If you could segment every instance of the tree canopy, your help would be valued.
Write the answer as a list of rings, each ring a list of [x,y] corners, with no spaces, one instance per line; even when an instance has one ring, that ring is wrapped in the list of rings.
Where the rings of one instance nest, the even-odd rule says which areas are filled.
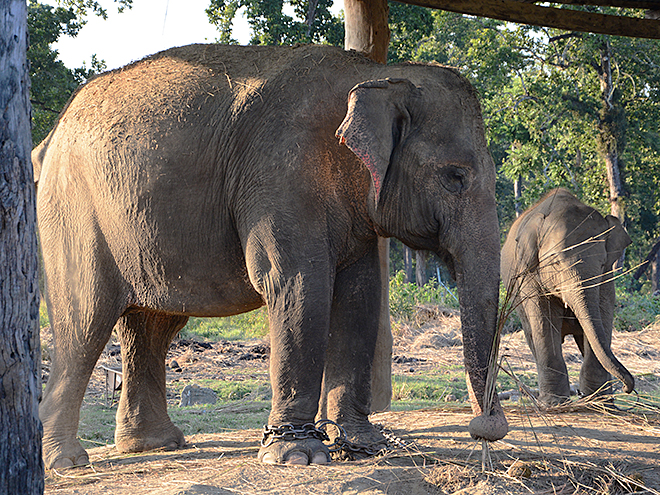
[[[528,26],[391,2],[389,62],[411,61],[433,61],[457,67],[470,79],[480,94],[489,145],[498,169],[498,200],[503,231],[511,224],[517,211],[524,210],[551,188],[564,186],[605,214],[612,211],[623,219],[635,244],[628,250],[631,265],[643,259],[660,234],[660,41],[625,38]],[[103,68],[102,62],[72,70],[63,66],[49,46],[61,35],[76,35],[86,14],[105,15],[94,0],[68,0],[63,7],[47,7],[30,0],[31,59],[32,64],[35,143],[43,137],[73,90],[92,73]],[[332,0],[212,0],[206,14],[218,30],[218,42],[237,43],[232,34],[235,16],[245,15],[251,28],[251,44],[325,43],[341,46],[344,38],[343,18],[331,12]],[[593,12],[626,13],[625,9],[587,7]],[[130,0],[121,1],[119,8],[130,6]]]
[[[411,46],[410,27],[397,20],[402,17],[408,22],[429,22],[416,11],[419,7],[396,4],[390,58],[438,62],[458,67],[470,79],[480,93],[489,145],[499,171],[498,194],[501,221],[505,229],[515,218],[515,201],[524,210],[552,187],[565,187],[606,215],[613,208],[606,164],[606,154],[617,153],[622,185],[620,207],[634,243],[629,252],[630,264],[642,260],[660,233],[660,80],[660,41],[626,38],[518,25],[435,10],[428,13],[433,24],[429,34],[419,38]],[[516,200],[513,190],[515,180],[522,184],[520,197]]]

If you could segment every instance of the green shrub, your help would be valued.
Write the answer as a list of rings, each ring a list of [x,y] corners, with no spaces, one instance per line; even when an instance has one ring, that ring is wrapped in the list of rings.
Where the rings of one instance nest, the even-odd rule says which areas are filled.
[[[614,328],[620,331],[634,331],[641,330],[656,321],[660,315],[660,298],[647,294],[635,293],[623,290],[617,290],[617,306],[615,310],[614,324]]]
[[[436,280],[432,280],[422,287],[418,287],[416,284],[405,282],[405,272],[399,271],[390,280],[390,292],[389,296],[390,310],[391,315],[397,319],[413,319],[416,306],[423,304],[434,304],[447,307],[458,308],[458,301],[454,293],[448,288],[438,284]]]

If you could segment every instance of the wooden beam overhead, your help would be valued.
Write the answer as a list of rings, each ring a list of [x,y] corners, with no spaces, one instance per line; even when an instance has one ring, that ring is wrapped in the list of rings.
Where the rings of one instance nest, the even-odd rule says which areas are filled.
[[[515,0],[399,0],[403,3],[473,15],[492,18],[510,22],[542,26],[572,31],[589,32],[612,35],[642,38],[660,39],[660,21],[656,20],[609,15],[536,5],[528,2]],[[633,0],[629,3],[653,4],[654,9],[659,2],[653,1]],[[600,0],[601,4],[611,5],[620,0]],[[599,0],[589,1],[585,0],[588,4],[598,3]]]
[[[660,10],[660,0],[552,0],[544,2],[541,0],[520,0],[526,3],[556,3],[570,5],[578,5],[583,6],[588,5],[593,6],[616,7],[637,9]]]

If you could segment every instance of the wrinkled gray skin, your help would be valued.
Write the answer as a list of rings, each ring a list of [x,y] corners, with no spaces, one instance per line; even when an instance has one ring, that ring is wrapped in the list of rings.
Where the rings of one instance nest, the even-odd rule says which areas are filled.
[[[618,219],[608,214],[605,219],[594,209],[582,203],[566,190],[558,189],[549,193],[514,222],[502,250],[502,278],[508,290],[514,295],[513,304],[521,320],[527,341],[536,360],[541,403],[554,406],[569,399],[570,388],[566,365],[562,355],[561,346],[566,335],[572,334],[584,358],[580,374],[580,392],[585,395],[612,394],[610,373],[623,382],[625,392],[632,392],[635,379],[611,352],[611,343],[615,294],[612,266],[631,241]]]
[[[330,47],[236,47],[197,45],[169,50],[92,80],[74,96],[53,132],[33,153],[38,189],[38,218],[47,284],[47,300],[54,337],[53,363],[39,413],[44,425],[44,457],[49,468],[87,462],[87,455],[76,439],[81,401],[91,372],[114,327],[122,348],[123,388],[117,414],[116,447],[123,452],[184,445],[184,437],[167,415],[164,359],[170,342],[190,317],[228,316],[267,305],[270,320],[272,403],[269,425],[306,424],[321,414],[343,425],[352,441],[369,444],[384,442],[370,422],[370,377],[381,297],[377,236],[395,236],[411,247],[438,252],[454,270],[460,294],[467,372],[476,418],[469,424],[472,436],[494,440],[506,435],[507,423],[497,400],[492,414],[481,416],[488,355],[495,327],[498,296],[499,254],[494,165],[487,151],[478,101],[469,83],[451,69],[426,65],[381,66],[353,53]],[[258,453],[263,462],[300,464],[329,462],[327,448],[317,439],[273,443]]]

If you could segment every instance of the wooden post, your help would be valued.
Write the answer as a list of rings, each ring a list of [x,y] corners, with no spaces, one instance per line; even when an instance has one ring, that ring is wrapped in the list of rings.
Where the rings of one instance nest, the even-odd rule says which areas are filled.
[[[387,60],[387,53],[390,36],[388,21],[389,9],[387,0],[344,0],[345,22],[345,50],[357,50],[374,61],[385,64]],[[381,312],[379,316],[379,329],[372,371],[372,399],[371,406],[373,411],[382,411],[390,408],[392,390],[391,373],[392,339],[389,311],[389,239],[380,238],[379,243],[379,252],[381,268]]]
[[[30,123],[29,78],[27,58],[28,37],[27,24],[27,6],[25,0],[0,0],[0,140],[0,247],[0,494],[42,494],[44,489],[44,466],[41,453],[41,426],[38,415],[38,400],[41,394],[41,361],[40,357],[38,265],[36,231],[35,190],[30,158],[31,144]]]
[[[345,49],[351,49],[361,52],[369,58],[380,63],[386,63],[390,34],[388,23],[389,8],[386,0],[344,0],[345,22]]]

